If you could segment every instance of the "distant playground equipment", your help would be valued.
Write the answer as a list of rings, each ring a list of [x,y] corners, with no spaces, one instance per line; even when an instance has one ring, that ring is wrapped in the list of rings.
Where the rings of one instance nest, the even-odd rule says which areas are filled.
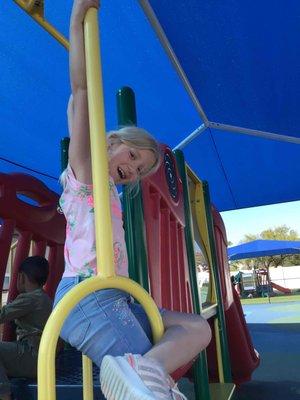
[[[235,275],[231,277],[233,285],[234,285],[237,292],[241,297],[251,297],[255,296],[262,297],[267,297],[275,295],[274,290],[286,294],[290,294],[292,293],[291,289],[282,286],[272,281],[271,280],[267,269],[262,268],[246,271],[240,271]]]
[[[273,282],[270,282],[271,285],[273,289],[274,289],[283,293],[290,294],[292,293],[291,289],[287,288],[284,287]]]
[[[254,270],[254,271],[256,278],[256,282],[257,286],[256,291],[257,291],[257,295],[263,297],[268,297],[272,295],[273,295],[273,287],[272,287],[268,271],[265,269],[256,269],[258,270]]]

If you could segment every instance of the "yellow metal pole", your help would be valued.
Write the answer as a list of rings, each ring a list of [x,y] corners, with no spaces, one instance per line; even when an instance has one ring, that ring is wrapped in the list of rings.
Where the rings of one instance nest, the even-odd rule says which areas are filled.
[[[83,355],[82,356],[82,361],[83,381],[83,400],[93,400],[94,396],[93,395],[93,371],[92,362],[87,356]]]
[[[194,204],[197,223],[205,248],[209,263],[211,268],[213,268],[210,243],[209,242],[208,229],[205,208],[202,183],[192,171],[188,167],[188,173],[190,177],[193,181],[195,185]],[[222,355],[221,348],[219,329],[218,324],[218,320],[216,317],[214,320],[214,328],[216,344],[217,365],[218,367],[219,381],[223,384],[225,380],[224,377],[224,372]],[[212,281],[210,286],[211,292],[211,302],[216,304],[216,296],[215,281],[214,276],[211,272],[210,277]]]
[[[206,217],[204,200],[203,195],[203,190],[202,183],[197,177],[197,181],[195,184],[195,199],[194,199],[196,215],[197,225],[201,234],[202,239],[204,244],[206,253],[211,269],[213,268],[210,243],[209,240],[207,222]],[[212,303],[216,303],[216,296],[214,288],[215,288],[214,281],[214,277],[212,273],[210,276],[212,281],[212,285],[210,285],[210,299]]]
[[[225,382],[224,373],[223,363],[222,356],[221,345],[219,331],[219,323],[218,318],[215,318],[214,321],[214,328],[215,336],[216,348],[217,360],[219,379],[220,383],[224,383]]]
[[[67,39],[60,33],[50,24],[45,20],[42,18],[38,16],[34,16],[33,14],[32,18],[38,23],[53,37],[62,45],[68,50],[69,50],[69,43]]]
[[[96,8],[90,8],[87,13],[84,24],[86,63],[87,76],[88,98],[90,133],[92,165],[93,188],[95,219],[97,266],[98,274],[102,277],[109,277],[115,275],[112,244],[113,240],[110,204],[107,147],[105,127],[104,104],[103,97],[100,52],[100,45],[97,12]]]
[[[69,48],[69,44],[68,40],[49,23],[45,20],[43,16],[38,14],[39,13],[34,13],[34,11],[35,1],[33,0],[27,3],[23,0],[14,0],[14,2],[28,14],[51,35],[61,44],[68,50]]]
[[[111,219],[108,166],[104,108],[103,89],[101,69],[100,44],[98,22],[98,11],[93,8],[88,10],[84,23],[85,49],[89,115],[91,153],[92,167],[93,189],[95,224],[97,266],[97,274],[102,277],[108,277],[115,276],[115,271],[113,255],[113,237]],[[83,359],[83,382],[84,400],[93,400],[92,372],[90,363],[87,360]]]

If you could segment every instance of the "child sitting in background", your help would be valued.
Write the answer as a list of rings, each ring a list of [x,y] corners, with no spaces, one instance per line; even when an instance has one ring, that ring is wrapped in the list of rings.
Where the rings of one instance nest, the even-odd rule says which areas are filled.
[[[4,306],[0,310],[0,323],[14,321],[16,325],[17,340],[13,342],[0,342],[0,400],[11,400],[11,394],[9,377],[20,377],[35,378],[37,375],[37,363],[39,343],[43,329],[52,310],[52,301],[44,291],[43,287],[47,280],[49,269],[48,261],[44,257],[38,256],[27,257],[21,264],[18,273],[17,287],[19,294],[12,302]]]

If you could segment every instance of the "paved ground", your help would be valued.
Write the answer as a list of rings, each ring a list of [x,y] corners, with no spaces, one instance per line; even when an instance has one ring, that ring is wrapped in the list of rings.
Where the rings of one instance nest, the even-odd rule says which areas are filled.
[[[254,344],[261,356],[261,362],[259,368],[253,373],[253,381],[243,385],[238,391],[235,400],[300,400],[300,301],[297,302],[245,305],[243,307]]]
[[[245,384],[237,390],[234,400],[296,400],[300,400],[300,383],[292,381],[269,382],[257,381],[253,381],[250,383]]]
[[[244,305],[243,306],[244,313],[248,324],[253,324],[266,323],[264,324],[300,323],[300,301],[290,302],[285,302],[279,303]]]
[[[295,302],[281,303],[245,305],[243,307],[248,325],[255,347],[259,351],[261,358],[261,362],[259,368],[254,372],[252,381],[241,386],[237,391],[235,396],[235,400],[300,400],[300,301]],[[193,400],[194,398],[192,386],[185,380],[180,383],[188,399]]]

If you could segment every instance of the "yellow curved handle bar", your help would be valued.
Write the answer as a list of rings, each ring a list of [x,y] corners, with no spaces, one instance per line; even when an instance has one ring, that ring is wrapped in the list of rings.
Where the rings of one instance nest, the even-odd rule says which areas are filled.
[[[63,324],[69,313],[76,305],[80,300],[90,293],[100,289],[116,288],[124,291],[130,294],[140,302],[149,318],[153,334],[154,341],[157,342],[163,334],[163,328],[161,316],[151,296],[139,285],[135,282],[125,277],[113,277],[107,278],[93,277],[83,281],[65,295],[61,300],[53,311],[48,320],[42,336],[39,350],[38,365],[38,400],[56,400],[55,387],[55,352],[58,338]],[[87,397],[87,399],[93,399],[93,397]],[[99,342],[99,347],[102,345]]]

